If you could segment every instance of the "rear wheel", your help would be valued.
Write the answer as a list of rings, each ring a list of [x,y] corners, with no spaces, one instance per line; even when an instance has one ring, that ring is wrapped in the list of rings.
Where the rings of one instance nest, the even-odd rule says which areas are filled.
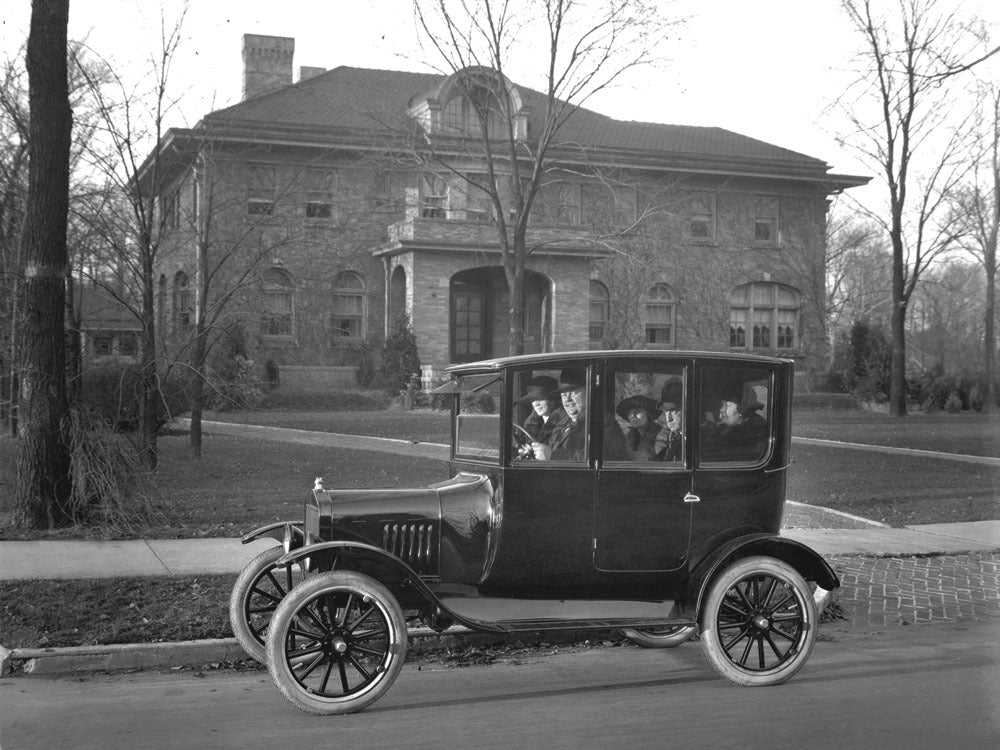
[[[357,712],[374,703],[388,690],[402,669],[407,647],[407,633],[403,613],[396,599],[384,585],[367,575],[351,571],[332,571],[312,577],[294,588],[277,607],[267,632],[265,648],[267,666],[273,681],[284,697],[303,711],[325,715]]]
[[[264,640],[267,628],[277,606],[293,587],[303,580],[304,574],[299,566],[278,566],[274,563],[285,554],[284,546],[275,546],[264,551],[255,557],[240,573],[231,592],[229,608],[230,625],[237,640],[248,655],[259,662],[264,663]]]
[[[673,648],[689,640],[697,631],[697,626],[675,626],[660,628],[638,629],[623,629],[622,633],[635,644],[643,648]]]
[[[735,683],[748,686],[763,686],[784,683],[800,670],[807,660],[814,645],[818,620],[809,587],[798,572],[788,564],[773,558],[759,556],[739,560],[721,573],[711,586],[701,613],[701,640],[707,656],[718,672]]]

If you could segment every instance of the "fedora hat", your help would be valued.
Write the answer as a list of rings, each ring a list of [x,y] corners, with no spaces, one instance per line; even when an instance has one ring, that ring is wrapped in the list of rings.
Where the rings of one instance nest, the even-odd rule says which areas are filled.
[[[682,409],[683,397],[683,389],[681,383],[676,381],[670,381],[664,384],[661,393],[661,399],[658,405],[658,409],[662,411],[678,411]]]
[[[558,392],[562,393],[567,391],[586,390],[586,373],[585,368],[577,367],[563,369],[560,374]]]
[[[529,402],[552,399],[556,397],[559,384],[552,376],[535,376],[530,382],[524,395],[516,400],[518,403]]]

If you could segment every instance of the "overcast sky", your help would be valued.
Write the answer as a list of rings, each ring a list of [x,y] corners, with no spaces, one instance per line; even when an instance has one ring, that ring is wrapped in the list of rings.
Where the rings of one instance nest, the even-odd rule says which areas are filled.
[[[850,64],[857,42],[836,0],[663,0],[681,16],[691,17],[679,38],[664,41],[669,64],[658,70],[632,75],[617,88],[587,102],[591,108],[618,119],[722,127],[821,159],[839,173],[867,174],[871,171],[835,142],[838,119],[829,108],[851,79]],[[335,67],[339,65],[400,70],[424,70],[416,51],[410,0],[194,0],[184,23],[184,36],[169,81],[175,93],[184,92],[181,108],[167,126],[191,126],[207,111],[239,101],[242,82],[241,38],[245,32],[295,38],[295,66]],[[91,47],[119,63],[119,70],[149,68],[142,59],[156,48],[161,3],[150,0],[70,0],[70,37],[87,38]],[[0,27],[0,42],[6,57],[26,39],[31,0],[8,0]],[[1000,28],[1000,2],[969,0],[965,3]],[[166,18],[175,21],[182,3],[174,0],[163,0]]]

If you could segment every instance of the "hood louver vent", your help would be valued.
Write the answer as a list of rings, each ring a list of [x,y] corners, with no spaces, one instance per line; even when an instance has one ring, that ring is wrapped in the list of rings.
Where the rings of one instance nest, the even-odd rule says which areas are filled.
[[[383,548],[406,562],[418,572],[430,571],[435,563],[434,556],[435,545],[433,525],[426,523],[386,523],[383,528],[382,541]]]

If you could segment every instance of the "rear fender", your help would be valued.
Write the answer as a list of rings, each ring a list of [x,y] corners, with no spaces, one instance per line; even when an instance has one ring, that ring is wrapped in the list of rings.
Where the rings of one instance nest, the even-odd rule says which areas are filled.
[[[241,541],[246,544],[260,538],[273,538],[281,543],[286,553],[303,546],[305,537],[302,522],[278,522],[254,530],[244,535]]]
[[[797,541],[771,534],[754,534],[735,539],[723,545],[699,563],[691,573],[687,590],[688,601],[696,604],[696,611],[700,613],[703,599],[710,584],[723,569],[736,560],[751,556],[760,555],[778,559],[792,566],[805,580],[816,582],[817,588],[815,598],[820,611],[830,597],[830,592],[840,586],[838,576],[822,556],[807,546]]]

